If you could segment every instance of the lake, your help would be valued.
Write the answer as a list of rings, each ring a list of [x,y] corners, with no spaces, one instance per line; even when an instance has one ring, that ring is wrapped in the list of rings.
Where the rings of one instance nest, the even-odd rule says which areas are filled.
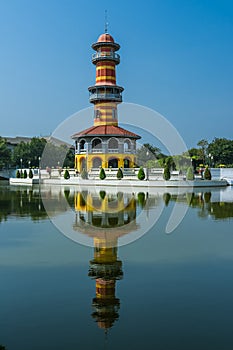
[[[132,188],[122,189],[52,187],[14,187],[0,182],[0,343],[9,350],[118,349],[148,349],[171,350],[194,349],[229,350],[233,348],[233,188],[216,189],[155,189],[151,192],[137,192]],[[182,221],[168,233],[166,227],[175,209]]]

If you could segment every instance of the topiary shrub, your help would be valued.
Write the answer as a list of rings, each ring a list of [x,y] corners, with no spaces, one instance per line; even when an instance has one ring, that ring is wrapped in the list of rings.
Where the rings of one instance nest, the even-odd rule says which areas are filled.
[[[64,179],[66,179],[66,180],[70,178],[70,175],[68,170],[66,168],[64,175]]]
[[[24,174],[22,170],[20,172],[20,178],[24,178]]]
[[[120,180],[123,178],[123,173],[121,168],[119,168],[117,174],[117,179]]]
[[[101,191],[100,190],[99,195],[102,200],[105,198],[106,194],[106,192],[105,191]]]
[[[164,193],[163,198],[165,204],[167,207],[171,198],[171,194],[169,193]]]
[[[29,178],[32,179],[33,177],[33,173],[31,168],[29,171]]]
[[[106,177],[105,171],[102,167],[100,170],[100,172],[99,176],[101,180],[104,180]]]
[[[21,176],[20,175],[20,171],[18,169],[16,173],[16,178],[20,178]]]
[[[81,176],[82,179],[88,179],[88,174],[85,168],[83,168],[83,169],[80,176]]]
[[[139,192],[137,198],[138,196],[138,201],[139,205],[143,208],[145,205],[146,199],[145,201],[146,196],[145,198],[145,193],[143,192]]]
[[[186,176],[186,180],[190,180],[190,181],[194,180],[194,175],[192,166],[191,168],[190,166],[187,170]]]
[[[26,179],[27,177],[27,173],[26,168],[23,173],[23,178]]]
[[[143,167],[140,167],[138,174],[138,179],[140,180],[144,180],[145,178],[145,173]]]
[[[211,180],[212,176],[211,177],[211,173],[208,167],[207,166],[204,172],[204,179],[207,180]]]
[[[166,165],[164,169],[164,171],[163,176],[164,180],[168,181],[170,179],[171,175],[170,171],[169,166]]]

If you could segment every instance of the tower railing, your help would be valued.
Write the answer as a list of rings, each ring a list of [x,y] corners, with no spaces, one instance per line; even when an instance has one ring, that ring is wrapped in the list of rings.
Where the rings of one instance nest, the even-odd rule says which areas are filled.
[[[101,52],[97,52],[92,55],[92,61],[93,63],[98,60],[105,59],[103,60],[111,59],[117,62],[118,64],[120,61],[120,55],[112,51],[108,52],[103,51]]]
[[[101,99],[108,100],[112,100],[120,102],[122,102],[122,95],[120,93],[116,94],[102,93],[91,93],[89,98],[90,100],[90,102],[96,100]]]

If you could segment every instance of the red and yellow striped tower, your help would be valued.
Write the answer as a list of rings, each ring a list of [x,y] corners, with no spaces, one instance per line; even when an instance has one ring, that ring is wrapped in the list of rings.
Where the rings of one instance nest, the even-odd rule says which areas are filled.
[[[120,62],[120,55],[115,52],[119,50],[120,45],[116,43],[110,34],[104,32],[92,46],[95,52],[92,56],[92,62],[96,67],[96,74],[95,85],[88,88],[90,94],[89,101],[94,104],[94,125],[87,129],[80,131],[72,136],[75,141],[75,168],[80,172],[85,168],[88,172],[94,169],[105,168],[133,168],[136,163],[136,141],[140,136],[130,131],[118,126],[118,120],[117,105],[122,102],[122,92],[124,89],[116,84],[116,67]]]
[[[124,89],[116,84],[116,65],[118,65],[120,61],[120,56],[115,52],[121,48],[119,44],[115,43],[113,38],[109,33],[104,33],[99,37],[97,42],[92,45],[92,48],[97,52],[92,55],[92,61],[96,66],[96,82],[94,86],[89,87],[90,97],[90,102],[94,104],[94,126],[103,125],[118,125],[117,110],[117,104],[122,102],[122,98],[121,94]]]

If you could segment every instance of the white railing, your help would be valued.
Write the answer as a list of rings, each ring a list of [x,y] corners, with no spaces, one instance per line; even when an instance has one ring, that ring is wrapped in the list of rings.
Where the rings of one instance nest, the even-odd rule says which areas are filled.
[[[103,153],[103,150],[101,149],[92,149],[92,153]]]
[[[117,149],[108,149],[108,153],[118,153],[119,151],[118,147]]]

